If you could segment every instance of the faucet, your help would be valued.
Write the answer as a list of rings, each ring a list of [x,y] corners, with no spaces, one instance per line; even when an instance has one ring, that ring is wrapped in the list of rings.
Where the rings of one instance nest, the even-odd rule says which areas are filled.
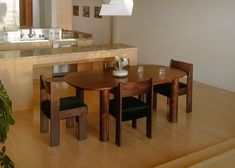
[[[35,37],[36,35],[35,31],[34,31],[31,29],[29,29],[29,35],[28,33],[29,38]]]
[[[21,28],[20,31],[20,38],[22,39],[24,36],[24,34]]]
[[[3,28],[3,41],[6,42],[8,41],[8,33],[5,26]]]

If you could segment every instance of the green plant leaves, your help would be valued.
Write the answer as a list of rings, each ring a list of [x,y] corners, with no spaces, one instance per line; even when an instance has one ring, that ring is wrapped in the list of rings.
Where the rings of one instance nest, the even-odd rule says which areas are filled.
[[[13,125],[15,122],[11,114],[12,112],[12,103],[1,81],[0,82],[0,142],[3,143],[4,143],[7,137],[7,134],[9,129],[9,125]]]
[[[10,116],[11,116],[12,110],[12,103],[8,95],[6,90],[3,85],[1,81],[0,82],[0,117],[4,117],[6,118]]]
[[[9,123],[8,125],[7,120],[6,122],[4,118],[0,118],[0,142],[3,143],[4,143],[7,138],[7,134],[9,130]]]
[[[0,82],[0,141],[3,145],[4,144],[7,138],[7,134],[9,130],[9,126],[14,124],[15,122],[12,116],[12,103],[8,95],[6,90],[3,85],[1,81]],[[2,149],[0,152],[0,163],[1,167],[8,168],[14,168],[14,164],[11,160],[5,153],[6,150],[4,145]]]
[[[3,146],[2,150],[0,152],[0,163],[1,167],[8,168],[14,168],[14,164],[10,158],[5,154],[6,148],[5,150],[5,146]]]

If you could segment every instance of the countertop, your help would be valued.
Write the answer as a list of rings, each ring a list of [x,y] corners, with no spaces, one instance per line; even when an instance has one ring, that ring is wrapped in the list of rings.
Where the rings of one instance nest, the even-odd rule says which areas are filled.
[[[138,48],[136,47],[124,44],[107,44],[105,45],[99,45],[81,46],[77,46],[66,48],[57,48],[39,49],[21,50],[2,51],[0,51],[0,59],[10,59],[15,58],[34,57],[38,57],[54,55],[63,55],[80,52],[85,52],[100,51],[104,51],[116,49],[123,49]]]
[[[109,45],[100,45],[80,46],[67,48],[63,48],[33,49],[22,50],[0,51],[0,72],[1,80],[8,91],[8,93],[12,100],[12,105],[13,111],[19,111],[23,110],[32,109],[33,105],[33,78],[34,70],[36,73],[38,68],[49,67],[54,65],[71,64],[77,64],[87,62],[91,62],[102,61],[106,59],[124,55],[129,59],[130,64],[134,65],[137,64],[137,59],[138,49],[139,48],[123,44],[113,44]]]

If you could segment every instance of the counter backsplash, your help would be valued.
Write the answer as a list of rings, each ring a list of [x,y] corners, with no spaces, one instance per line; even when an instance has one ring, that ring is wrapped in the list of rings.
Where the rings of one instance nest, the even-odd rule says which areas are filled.
[[[41,40],[45,39],[52,40],[57,40],[62,38],[62,29],[60,28],[33,28],[31,29],[19,29],[16,31],[12,31],[4,32],[0,31],[0,42],[11,42],[18,41],[35,40]]]

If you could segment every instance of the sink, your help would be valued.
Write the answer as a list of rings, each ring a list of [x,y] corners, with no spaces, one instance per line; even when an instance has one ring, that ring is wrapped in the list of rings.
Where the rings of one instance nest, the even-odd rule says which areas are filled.
[[[40,39],[36,40],[29,39],[25,40],[21,40],[17,42],[19,43],[30,42],[48,42],[50,40],[46,39]]]
[[[33,42],[48,42],[49,40],[50,39],[42,38],[27,38],[23,39],[23,38],[18,40],[6,41],[9,43],[18,43]]]
[[[47,38],[43,37],[34,37],[32,38],[21,38],[18,40],[23,41],[32,41],[45,40],[49,40]]]
[[[79,39],[73,38],[64,38],[60,39],[52,40],[55,42],[64,42],[77,41]]]

